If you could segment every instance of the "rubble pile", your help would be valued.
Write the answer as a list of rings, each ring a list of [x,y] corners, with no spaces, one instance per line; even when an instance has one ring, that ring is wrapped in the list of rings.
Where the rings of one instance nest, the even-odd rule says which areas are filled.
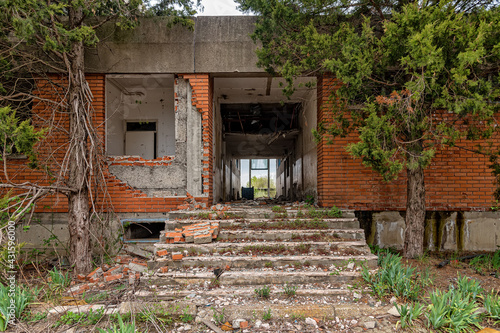
[[[72,282],[72,286],[68,291],[69,294],[74,295],[80,295],[87,291],[97,288],[101,288],[105,286],[107,282],[126,279],[127,277],[130,284],[134,284],[139,281],[142,274],[147,271],[147,261],[127,256],[117,256],[115,260],[117,263],[113,266],[106,264],[96,268],[89,275],[78,275],[76,280]]]
[[[211,243],[215,239],[216,239],[219,233],[219,222],[201,222],[203,223],[198,223],[178,228],[171,232],[165,232],[160,238],[160,243],[175,244],[189,243],[202,244]]]

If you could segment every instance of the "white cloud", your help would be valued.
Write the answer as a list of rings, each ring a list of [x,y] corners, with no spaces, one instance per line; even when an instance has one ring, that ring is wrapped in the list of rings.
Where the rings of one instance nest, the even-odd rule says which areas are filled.
[[[237,4],[232,0],[202,0],[201,2],[204,8],[204,12],[199,12],[198,15],[205,16],[220,16],[241,15],[245,15],[237,10]]]

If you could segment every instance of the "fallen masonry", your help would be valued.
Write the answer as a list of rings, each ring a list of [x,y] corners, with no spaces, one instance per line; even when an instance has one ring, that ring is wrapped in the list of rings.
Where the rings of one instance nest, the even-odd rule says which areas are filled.
[[[72,286],[67,291],[67,293],[72,296],[80,295],[93,289],[97,289],[104,288],[108,282],[127,280],[129,284],[134,284],[140,280],[141,275],[145,273],[148,270],[146,261],[128,256],[123,255],[115,257],[115,265],[112,266],[107,264],[96,268],[89,275],[78,275],[76,281],[72,281]]]
[[[160,236],[160,243],[175,244],[188,243],[203,244],[210,243],[219,236],[219,222],[204,222],[202,223],[198,223],[180,227],[182,228],[177,228],[172,232],[162,232]]]

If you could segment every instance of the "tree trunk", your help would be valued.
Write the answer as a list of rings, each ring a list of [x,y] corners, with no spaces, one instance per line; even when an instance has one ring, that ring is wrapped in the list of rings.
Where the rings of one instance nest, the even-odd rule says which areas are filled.
[[[424,225],[426,212],[425,201],[425,195],[424,172],[423,168],[419,165],[416,169],[412,170],[408,168],[407,171],[407,198],[405,226],[404,251],[404,257],[409,258],[415,258],[423,254]]]
[[[68,86],[69,92],[70,145],[68,154],[69,160],[68,185],[72,190],[68,195],[69,232],[70,236],[70,261],[75,270],[75,274],[84,274],[89,272],[92,268],[90,245],[89,196],[87,161],[88,161],[88,145],[87,141],[88,135],[86,129],[86,101],[84,95],[85,80],[84,71],[84,48],[82,42],[73,45],[69,63],[71,68],[70,69]]]

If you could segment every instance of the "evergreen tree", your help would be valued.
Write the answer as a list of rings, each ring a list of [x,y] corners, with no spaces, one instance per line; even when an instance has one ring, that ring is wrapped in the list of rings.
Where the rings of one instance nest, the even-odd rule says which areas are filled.
[[[92,99],[89,87],[85,77],[84,54],[85,48],[95,46],[98,41],[95,30],[105,23],[112,20],[123,29],[133,28],[137,23],[139,17],[159,15],[172,17],[171,24],[178,23],[192,25],[190,18],[199,4],[199,0],[161,0],[152,2],[140,0],[0,0],[0,37],[2,45],[0,60],[2,83],[0,87],[2,105],[12,104],[18,106],[20,102],[40,98],[19,84],[22,78],[28,83],[47,72],[60,74],[65,80],[54,83],[55,89],[61,96],[61,101],[53,101],[59,104],[69,121],[68,144],[61,148],[65,149],[63,162],[59,166],[61,170],[51,170],[56,178],[51,186],[67,196],[69,209],[70,261],[74,265],[76,274],[83,274],[90,271],[92,267],[90,247],[90,220],[93,209],[89,205],[93,185],[104,182],[97,178],[101,173],[97,168],[103,163],[102,154],[103,150],[92,122]],[[39,185],[31,184],[34,188]]]
[[[331,72],[342,84],[333,94],[332,120],[318,124],[317,138],[345,136],[353,132],[358,134],[359,141],[346,147],[349,152],[381,175],[386,182],[397,178],[402,172],[406,172],[407,182],[406,224],[404,250],[405,257],[417,257],[423,253],[423,242],[425,211],[424,169],[429,166],[437,149],[455,145],[462,139],[486,139],[491,137],[495,129],[495,114],[499,106],[500,86],[499,82],[500,50],[500,12],[497,1],[463,1],[459,0],[411,1],[366,0],[350,1],[319,0],[238,0],[241,9],[259,14],[253,38],[262,42],[262,47],[258,51],[259,64],[271,73],[283,76],[289,84],[285,89],[286,94],[293,92],[293,79],[300,75],[317,75]]]

